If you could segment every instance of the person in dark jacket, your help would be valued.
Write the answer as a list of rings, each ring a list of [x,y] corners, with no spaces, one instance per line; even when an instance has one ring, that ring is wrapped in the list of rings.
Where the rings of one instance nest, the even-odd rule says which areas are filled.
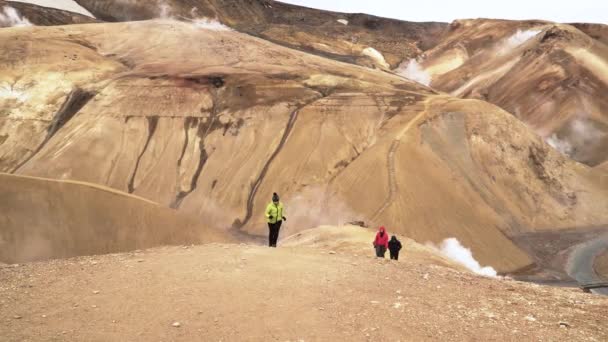
[[[283,205],[280,201],[279,197],[277,193],[273,193],[272,202],[268,204],[265,214],[268,223],[269,231],[269,247],[277,247],[277,243],[282,222],[287,220],[284,214],[284,209]]]
[[[376,235],[373,245],[376,251],[376,256],[384,259],[386,251],[388,247],[388,241],[389,241],[387,232],[386,231],[385,227],[381,226],[379,229],[378,233]]]
[[[399,256],[399,252],[402,248],[402,244],[401,243],[397,238],[397,237],[393,235],[388,243],[388,248],[390,252],[390,259],[394,260],[398,260]]]

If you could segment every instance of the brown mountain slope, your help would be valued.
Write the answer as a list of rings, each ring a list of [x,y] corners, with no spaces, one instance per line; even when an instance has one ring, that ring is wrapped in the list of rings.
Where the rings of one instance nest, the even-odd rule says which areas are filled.
[[[364,14],[347,14],[311,9],[275,1],[261,0],[169,0],[157,1],[139,0],[126,2],[105,0],[77,0],[79,4],[101,19],[109,21],[127,21],[152,19],[162,17],[170,17],[184,20],[202,18],[215,18],[223,23],[240,31],[272,41],[276,43],[347,62],[386,69],[397,66],[401,61],[414,57],[437,44],[447,25],[443,23],[425,23],[407,22],[371,16]]]
[[[79,182],[64,181],[0,174],[0,262],[9,263],[96,254],[113,253],[169,244],[199,243],[217,241],[231,241],[228,235],[218,231],[205,229],[198,221],[144,199],[107,188]]]
[[[13,73],[3,73],[8,84],[23,84],[23,96],[32,96],[27,106],[50,110],[25,110],[25,105],[14,106],[15,100],[0,102],[3,141],[0,167],[15,173],[98,183],[141,196],[200,218],[207,225],[260,235],[267,231],[261,214],[273,190],[283,194],[290,217],[285,229],[293,232],[322,224],[335,224],[361,219],[374,225],[383,224],[422,243],[454,236],[472,248],[481,261],[507,273],[529,265],[531,258],[509,241],[508,236],[529,231],[605,223],[608,185],[599,172],[561,157],[512,116],[490,104],[438,95],[427,88],[389,74],[306,54],[232,31],[212,30],[172,20],[130,23],[84,25],[59,28],[35,28],[0,32],[1,42],[37,40],[47,53],[31,62],[32,49],[13,55],[29,72],[12,71],[10,59],[2,66]],[[65,87],[51,87],[36,82],[54,78]],[[76,61],[65,54],[65,46],[78,52]]]
[[[608,44],[608,25],[603,24],[583,23],[573,23],[575,24],[570,24],[586,34],[590,37],[599,41],[605,44]]]
[[[87,16],[72,12],[25,3],[13,1],[8,1],[0,0],[0,9],[5,6],[9,6],[17,10],[20,15],[26,18],[31,23],[34,25],[45,26],[56,25],[79,24],[99,22],[93,18]]]
[[[572,26],[539,22],[519,22],[488,20],[456,21],[440,45],[424,53],[426,58],[421,61],[423,70],[432,78],[431,86],[460,97],[483,99],[497,105],[520,118],[554,147],[574,159],[595,166],[608,158],[608,103],[604,95],[608,89],[608,47],[601,40],[593,39]],[[582,26],[589,31],[591,26]]]
[[[105,2],[81,0],[81,4],[99,16],[111,20],[147,19],[162,16],[187,20],[200,17],[216,18],[241,31],[287,46],[322,55],[333,59],[381,69],[393,69],[399,74],[434,87],[460,97],[482,99],[495,104],[520,118],[555,148],[577,161],[594,166],[608,159],[608,139],[608,106],[603,95],[607,89],[608,49],[606,45],[608,26],[599,24],[555,24],[543,21],[471,20],[458,20],[448,26],[436,23],[411,23],[362,15],[352,15],[315,10],[271,1],[227,2],[216,0],[195,1],[127,2]],[[417,58],[421,68],[415,65],[407,66]]]
[[[0,312],[0,329],[4,341],[86,340],[91,341],[198,341],[202,340],[249,341],[316,341],[325,340],[348,341],[373,341],[396,340],[428,341],[505,340],[604,341],[608,338],[605,318],[608,313],[608,298],[583,293],[579,289],[554,288],[505,280],[494,280],[415,261],[415,251],[404,251],[404,257],[398,262],[341,253],[329,254],[329,250],[305,247],[272,249],[255,246],[223,245],[212,244],[188,248],[168,247],[134,253],[87,257],[0,268],[2,308]]]

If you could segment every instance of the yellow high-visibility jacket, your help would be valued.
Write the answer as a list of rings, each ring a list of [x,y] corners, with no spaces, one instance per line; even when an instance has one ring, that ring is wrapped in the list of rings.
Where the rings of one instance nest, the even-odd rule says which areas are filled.
[[[277,205],[273,202],[272,202],[267,205],[267,207],[265,213],[266,218],[268,222],[269,223],[273,224],[277,222],[278,221],[282,221],[284,216],[284,208],[282,203],[280,201]]]

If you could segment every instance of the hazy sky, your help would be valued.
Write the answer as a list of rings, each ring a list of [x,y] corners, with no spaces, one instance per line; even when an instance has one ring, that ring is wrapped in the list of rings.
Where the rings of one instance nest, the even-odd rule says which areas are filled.
[[[341,12],[362,13],[411,21],[435,21],[450,22],[455,19],[472,18],[541,19],[559,22],[591,22],[608,24],[608,0],[458,0],[320,0],[280,0],[283,2]]]

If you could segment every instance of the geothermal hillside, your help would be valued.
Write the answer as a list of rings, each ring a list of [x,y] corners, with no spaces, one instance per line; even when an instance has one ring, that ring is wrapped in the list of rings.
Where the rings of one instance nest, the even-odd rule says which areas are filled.
[[[608,81],[608,47],[605,43],[606,31],[605,26],[565,25],[542,22],[529,22],[525,23],[479,20],[454,23],[450,32],[439,45],[427,51],[420,58],[419,69],[428,76],[429,85],[458,97],[481,99],[497,105],[519,118],[557,150],[577,161],[592,166],[597,166],[608,159],[608,101],[602,94],[606,94]]]
[[[76,1],[94,17],[18,2],[0,0],[0,262],[8,264],[38,261],[21,267],[0,267],[1,329],[12,340],[112,340],[156,338],[186,340],[199,338],[314,340],[333,335],[336,339],[378,339],[411,332],[413,340],[439,338],[436,330],[458,341],[472,336],[489,340],[497,330],[514,338],[605,339],[608,333],[596,320],[608,314],[606,301],[573,289],[553,289],[507,280],[484,279],[468,273],[482,265],[518,279],[574,284],[605,281],[608,246],[608,102],[608,27],[600,24],[561,24],[541,21],[461,20],[450,23],[412,23],[360,14],[333,13],[263,0]],[[370,259],[374,229],[381,224],[404,239],[406,261],[391,265]],[[287,216],[277,254],[259,246],[268,234],[263,212],[273,192],[281,194]],[[280,303],[265,293],[269,285],[284,298],[292,296],[284,289],[303,283],[333,300],[321,304],[323,297],[297,292],[294,302]],[[232,331],[223,326],[233,319],[250,322],[253,312],[270,312],[285,313],[267,321]],[[468,255],[474,267],[443,249],[447,238]],[[226,305],[214,315],[203,295],[214,292]],[[428,323],[412,313],[428,311],[451,312]],[[482,298],[488,306],[446,298],[448,293],[463,293],[464,298]],[[387,330],[366,323],[388,309]],[[147,330],[149,308],[163,308],[154,329]],[[413,303],[404,298],[410,290],[429,301]],[[71,301],[62,299],[64,287],[78,288]],[[144,247],[196,244],[200,247],[166,247],[143,252]],[[245,283],[253,291],[227,298]],[[370,228],[339,228],[353,221]],[[256,303],[248,313],[238,303]],[[563,309],[557,317],[552,308],[558,301]],[[382,298],[373,295],[390,282]],[[146,298],[158,298],[142,306],[135,304]],[[315,335],[296,336],[300,331],[313,331]],[[290,327],[296,317],[302,330]],[[330,328],[332,317],[342,330]],[[347,295],[337,290],[346,288],[356,291]],[[452,326],[467,326],[456,334]],[[124,302],[132,303],[121,316]],[[82,321],[96,322],[83,329]]]

